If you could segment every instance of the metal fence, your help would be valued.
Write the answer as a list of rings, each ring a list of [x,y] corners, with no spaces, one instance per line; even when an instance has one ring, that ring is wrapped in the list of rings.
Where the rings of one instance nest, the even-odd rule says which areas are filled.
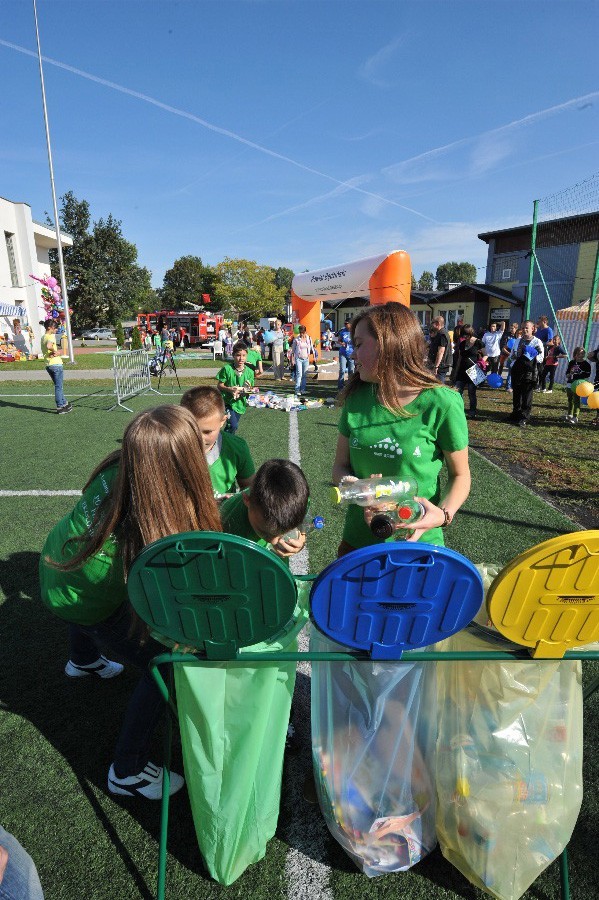
[[[159,393],[151,385],[148,354],[143,350],[135,350],[133,351],[123,351],[113,355],[113,367],[115,382],[115,392],[117,403],[110,409],[114,409],[119,406],[129,411],[133,411],[124,405],[122,401],[148,391]]]

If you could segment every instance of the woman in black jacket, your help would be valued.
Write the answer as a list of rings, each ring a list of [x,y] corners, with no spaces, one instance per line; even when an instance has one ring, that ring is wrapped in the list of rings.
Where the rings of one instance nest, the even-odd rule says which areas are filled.
[[[484,357],[484,344],[476,335],[472,326],[464,325],[461,331],[461,340],[454,385],[461,396],[466,387],[468,391],[469,403],[469,410],[465,416],[470,419],[476,419],[477,407],[477,386],[467,373],[468,369],[476,365],[479,360]]]

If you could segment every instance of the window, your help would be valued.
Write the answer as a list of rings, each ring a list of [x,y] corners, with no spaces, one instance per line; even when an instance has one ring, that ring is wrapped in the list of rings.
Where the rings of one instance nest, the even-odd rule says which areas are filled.
[[[453,331],[459,318],[463,321],[464,317],[464,309],[448,309],[444,310],[439,310],[437,314],[443,316],[445,323],[445,329],[449,331]]]
[[[509,256],[503,256],[497,257],[494,261],[493,274],[492,283],[507,282],[517,281],[518,256],[511,255]]]
[[[14,237],[14,233],[5,232],[5,237],[12,287],[18,287],[19,283],[16,260]]]
[[[415,313],[422,327],[430,325],[431,317],[431,313],[430,309],[421,310],[414,310]]]

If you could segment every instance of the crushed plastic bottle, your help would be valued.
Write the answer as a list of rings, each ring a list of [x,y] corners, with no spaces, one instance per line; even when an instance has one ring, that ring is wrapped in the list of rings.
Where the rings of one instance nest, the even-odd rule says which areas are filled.
[[[298,527],[291,530],[282,536],[281,540],[285,541],[292,540],[298,540],[301,534],[305,534],[307,535],[315,531],[318,532],[324,528],[325,522],[324,518],[321,516],[313,516],[307,515],[302,524]]]
[[[398,531],[398,537],[407,535],[405,531],[398,526],[411,524],[420,520],[425,514],[425,508],[421,502],[411,499],[406,499],[399,505],[390,509],[383,510],[375,515],[371,521],[370,528],[372,532],[377,538],[384,540],[390,537]]]

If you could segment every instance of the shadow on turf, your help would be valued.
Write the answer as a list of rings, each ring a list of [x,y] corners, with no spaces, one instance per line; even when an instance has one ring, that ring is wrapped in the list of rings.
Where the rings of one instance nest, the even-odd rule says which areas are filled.
[[[38,412],[44,414],[56,415],[57,413],[56,408],[50,408],[39,406],[35,406],[28,404],[12,402],[2,399],[0,402],[0,408],[8,407],[20,410],[26,409]]]
[[[0,561],[0,592],[7,598],[0,606],[0,627],[3,647],[0,659],[0,695],[5,709],[29,721],[70,767],[95,818],[99,821],[144,900],[154,898],[153,883],[157,868],[158,850],[150,847],[150,856],[157,864],[146,873],[140,871],[110,817],[110,808],[96,798],[96,790],[120,806],[143,827],[153,840],[158,841],[160,812],[159,805],[150,801],[113,797],[107,793],[107,772],[126,705],[139,675],[131,666],[117,679],[106,681],[91,678],[69,679],[64,675],[64,666],[68,656],[68,636],[66,624],[46,610],[39,598],[38,570],[40,554],[31,552],[17,552]],[[204,875],[186,792],[182,791],[171,800],[171,825],[169,831],[169,852],[194,873]],[[182,771],[180,746],[174,741],[173,769]],[[161,736],[157,734],[153,756],[159,763],[163,756]],[[51,803],[51,792],[61,788],[48,783],[47,801]],[[32,785],[22,784],[23,796],[30,793]],[[68,822],[64,824],[66,836],[69,827]]]
[[[461,517],[469,517],[486,521],[491,521],[495,522],[499,525],[527,528],[531,527],[531,521],[515,520],[504,517],[491,514],[487,512],[478,512],[468,509],[462,508],[459,513]],[[539,532],[547,531],[553,536],[557,530],[555,526],[545,526],[539,523],[535,522],[534,529]],[[565,534],[570,533],[570,529],[564,529],[561,533]]]

